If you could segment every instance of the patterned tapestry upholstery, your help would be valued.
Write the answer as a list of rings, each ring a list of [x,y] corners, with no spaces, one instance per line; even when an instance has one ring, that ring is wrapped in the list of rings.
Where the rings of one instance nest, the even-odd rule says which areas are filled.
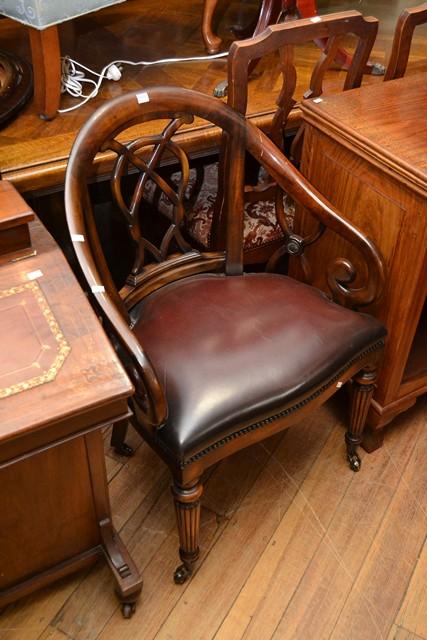
[[[203,181],[195,196],[195,200],[188,208],[185,220],[185,226],[188,234],[199,244],[205,248],[210,248],[211,236],[211,229],[217,191],[218,173],[218,163],[215,162],[204,167]],[[283,232],[277,220],[275,212],[275,204],[273,200],[261,200],[255,203],[246,203],[245,207],[244,230],[244,247],[245,251],[263,246],[280,240],[283,236]],[[173,205],[163,192],[155,205],[162,214],[169,216]],[[291,228],[294,215],[294,202],[284,193],[284,205],[288,224]],[[186,195],[189,202],[195,186],[197,175],[196,169],[192,169]],[[146,185],[146,198],[154,204],[155,192],[155,186],[152,182]],[[180,179],[180,173],[173,173],[170,179],[172,184],[176,186]]]
[[[19,0],[0,0],[0,14],[21,22],[27,26],[31,26],[37,29],[44,29],[55,24],[57,24],[108,6],[123,2],[126,0]]]

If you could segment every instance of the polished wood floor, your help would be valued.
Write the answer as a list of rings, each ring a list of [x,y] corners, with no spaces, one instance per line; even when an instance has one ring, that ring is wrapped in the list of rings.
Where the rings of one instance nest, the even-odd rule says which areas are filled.
[[[177,537],[168,474],[162,462],[134,435],[137,452],[130,461],[116,456],[105,443],[114,521],[143,574],[145,588],[133,619],[123,620],[114,595],[110,572],[101,564],[6,608],[0,618],[0,640],[318,640],[427,640],[427,403],[425,399],[401,417],[387,430],[384,447],[370,455],[364,453],[361,473],[351,473],[344,461],[343,394],[306,421],[273,439],[241,452],[215,468],[207,483],[202,512],[202,557],[200,570],[186,586],[175,586],[171,573],[177,562]]]
[[[344,395],[284,434],[240,453],[214,468],[207,482],[202,514],[202,556],[200,570],[188,584],[178,587],[172,581],[178,544],[168,473],[163,464],[136,435],[131,436],[138,450],[130,461],[114,455],[105,436],[107,465],[114,521],[144,576],[144,590],[134,618],[123,620],[115,598],[109,573],[102,563],[4,609],[0,615],[0,640],[367,640],[427,640],[427,402],[425,398],[387,429],[384,447],[370,455],[364,454],[362,472],[352,475],[344,461]],[[4,176],[13,179],[23,191],[61,188],[67,155],[76,131],[98,104],[121,91],[162,83],[176,83],[209,92],[226,71],[224,61],[156,69],[126,70],[124,84],[106,84],[98,98],[85,108],[43,124],[30,105],[13,124],[0,132],[0,168]],[[130,1],[62,27],[63,52],[72,52],[79,60],[101,67],[103,62],[120,57],[136,59],[203,52],[198,24],[203,0]],[[382,19],[380,35],[373,59],[385,62],[395,19],[404,3],[398,0],[320,1],[322,12],[353,7]],[[4,19],[0,23],[1,47],[28,54],[25,29]],[[268,81],[259,74],[251,91],[251,113],[268,110]],[[410,71],[425,67],[426,29],[416,36]],[[219,32],[226,37],[236,14],[236,1],[223,11]],[[315,50],[307,49],[300,68],[308,69]],[[366,78],[367,82],[380,82],[381,78]],[[246,3],[249,11],[255,2]]]
[[[81,109],[60,115],[50,123],[40,121],[31,102],[17,119],[0,132],[0,170],[4,178],[12,180],[20,191],[27,194],[47,190],[62,190],[67,159],[73,141],[78,130],[98,105],[122,92],[160,84],[176,84],[211,94],[217,83],[226,76],[226,60],[175,64],[156,67],[125,67],[122,80],[117,83],[110,81],[105,82],[97,98]],[[200,33],[200,19],[203,0],[129,0],[123,3],[61,25],[60,30],[62,54],[71,54],[77,60],[98,70],[110,61],[119,59],[138,60],[153,60],[165,57],[201,55],[205,53]],[[319,8],[322,13],[351,8],[359,10],[366,15],[374,15],[381,20],[381,28],[372,59],[383,63],[387,62],[395,21],[406,0],[319,0]],[[253,116],[270,112],[274,106],[272,91],[279,81],[278,67],[269,62],[257,70],[250,87],[249,113]],[[230,28],[237,20],[239,6],[244,8],[243,22],[251,20],[259,1],[224,0],[218,7],[218,29],[226,46],[230,41]],[[28,35],[25,27],[8,19],[0,20],[0,47],[29,57]],[[314,44],[297,50],[299,73],[299,97],[307,86],[309,74],[319,53]],[[416,32],[409,72],[426,69],[427,29],[421,26]],[[344,74],[335,70],[330,72],[326,87],[327,91],[337,91],[342,85]],[[76,103],[74,99],[64,96],[61,107],[67,107]],[[381,77],[365,77],[364,82],[382,82]]]

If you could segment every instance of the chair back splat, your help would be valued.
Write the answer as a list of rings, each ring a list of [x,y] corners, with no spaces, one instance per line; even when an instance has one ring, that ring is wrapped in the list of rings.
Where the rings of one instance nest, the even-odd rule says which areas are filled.
[[[358,248],[366,267],[357,281],[354,266],[344,257],[327,266],[331,297],[351,308],[370,304],[381,294],[384,278],[383,262],[374,244],[349,222],[313,188],[266,135],[231,108],[206,95],[180,88],[164,87],[118,97],[100,108],[80,131],[71,152],[65,183],[66,214],[71,237],[92,300],[101,314],[105,328],[135,387],[132,405],[134,427],[168,464],[172,473],[182,563],[175,572],[175,582],[183,582],[193,571],[198,555],[201,479],[205,469],[232,453],[294,424],[329,398],[346,381],[353,378],[353,398],[346,440],[347,456],[353,471],[361,467],[356,449],[361,439],[384,343],[385,329],[375,318],[338,305],[317,289],[277,273],[243,273],[243,191],[245,154],[249,152],[290,196],[310,211],[318,221],[320,232],[307,239],[291,233],[284,238],[284,251],[303,257],[304,245],[320,237],[322,228],[329,228]],[[226,242],[224,251],[199,251],[183,236],[183,198],[188,187],[189,159],[187,152],[190,126],[194,117],[201,118],[220,128],[229,137],[230,163],[222,189],[225,205],[222,220]],[[104,225],[91,201],[95,176],[111,173],[112,205],[121,216],[130,238],[126,256],[132,251],[134,259],[126,280],[118,284],[100,240]],[[156,206],[154,222],[143,193],[158,190],[171,205],[164,216]],[[178,165],[181,178],[176,184],[162,175],[164,164]],[[147,122],[147,136],[132,139],[132,126]]]

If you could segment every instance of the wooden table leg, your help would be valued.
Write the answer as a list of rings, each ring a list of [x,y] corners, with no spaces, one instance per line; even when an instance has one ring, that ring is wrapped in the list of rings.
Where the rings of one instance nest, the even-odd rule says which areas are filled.
[[[223,40],[213,33],[212,24],[213,16],[219,0],[204,0],[204,6],[202,20],[202,36],[207,50],[209,54],[217,53],[220,49]]]
[[[116,581],[116,592],[121,602],[123,616],[128,619],[133,613],[142,588],[142,580],[136,567],[113,525],[111,516],[102,439],[99,431],[93,431],[84,436],[89,465],[96,514],[104,555]]]
[[[42,119],[49,120],[54,118],[59,107],[60,99],[61,77],[61,65],[58,29],[56,24],[43,30],[39,30],[31,27],[29,29],[33,69],[34,79],[34,101],[39,115]]]

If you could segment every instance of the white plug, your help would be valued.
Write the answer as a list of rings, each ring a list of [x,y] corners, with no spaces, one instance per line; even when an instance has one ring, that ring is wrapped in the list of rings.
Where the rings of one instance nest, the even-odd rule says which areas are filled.
[[[111,80],[118,81],[120,80],[122,76],[121,72],[119,68],[116,64],[112,63],[108,68],[106,74],[107,79]]]

